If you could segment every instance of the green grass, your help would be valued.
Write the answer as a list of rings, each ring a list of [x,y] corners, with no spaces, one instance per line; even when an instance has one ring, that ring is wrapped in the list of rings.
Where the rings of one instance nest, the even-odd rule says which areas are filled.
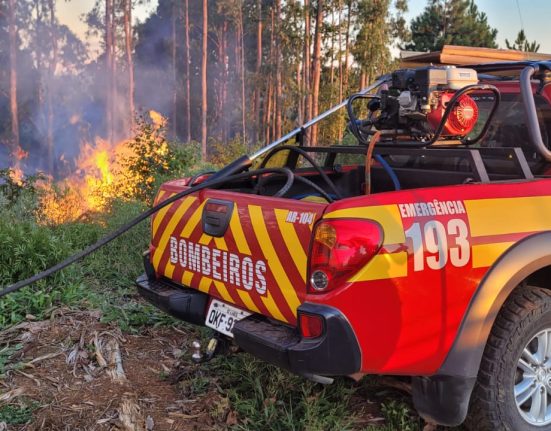
[[[33,411],[37,409],[38,407],[37,403],[32,401],[22,400],[20,398],[20,404],[16,405],[11,404],[2,406],[0,408],[0,423],[4,422],[8,425],[21,425],[26,424],[30,422],[32,418]]]
[[[377,401],[372,395],[377,389],[369,386],[369,380],[357,385],[344,377],[327,386],[313,383],[256,359],[247,353],[228,356],[218,355],[211,362],[201,365],[180,384],[185,395],[192,398],[206,396],[214,390],[220,393],[238,417],[238,424],[230,427],[235,430],[312,431],[348,430],[357,429],[361,412],[357,411],[358,399]],[[102,310],[102,321],[115,323],[125,332],[137,331],[146,326],[175,324],[175,320],[139,299],[134,286],[134,280],[143,270],[141,256],[149,241],[149,224],[145,222],[127,234],[78,263],[34,285],[0,300],[0,330],[23,320],[28,313],[39,319],[47,318],[55,307],[64,306]],[[14,202],[4,197],[0,190],[0,280],[4,286],[30,276],[55,264],[99,239],[139,214],[147,206],[140,202],[114,202],[109,212],[95,216],[86,222],[70,223],[58,226],[41,226],[34,221],[33,211],[36,206],[36,197],[32,191],[19,191]],[[364,431],[420,431],[420,421],[409,406],[401,401],[388,401],[399,397],[386,395],[382,399],[381,415],[385,418],[385,424],[367,426]],[[29,422],[36,405],[21,399],[19,405],[10,404],[0,407],[0,421],[9,424],[23,424]],[[10,367],[9,359],[21,346],[0,346],[0,379]],[[190,329],[190,337],[206,338],[211,335],[209,329]],[[222,406],[212,414],[218,415],[226,407]]]
[[[262,429],[278,431],[305,430],[311,431],[340,430],[352,429],[354,414],[350,411],[349,404],[354,391],[350,380],[338,379],[334,384],[327,386],[316,384],[261,361],[247,354],[239,354],[228,357],[219,356],[205,366],[209,369],[209,374],[217,376],[239,418],[239,425],[234,426],[236,430],[255,430]]]

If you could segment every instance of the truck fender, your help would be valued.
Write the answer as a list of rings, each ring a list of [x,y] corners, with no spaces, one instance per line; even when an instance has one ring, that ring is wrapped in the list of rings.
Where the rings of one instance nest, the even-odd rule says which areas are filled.
[[[528,236],[517,242],[501,255],[488,271],[474,293],[467,308],[453,344],[444,362],[435,375],[427,377],[413,377],[413,397],[415,406],[423,417],[444,425],[458,425],[465,419],[471,394],[477,377],[480,364],[489,335],[495,320],[502,306],[513,290],[529,276],[542,268],[551,266],[551,230]]]

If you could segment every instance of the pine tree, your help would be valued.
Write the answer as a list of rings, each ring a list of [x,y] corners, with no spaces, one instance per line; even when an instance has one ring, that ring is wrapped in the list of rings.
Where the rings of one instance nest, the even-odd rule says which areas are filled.
[[[540,45],[536,41],[530,42],[528,41],[523,29],[521,29],[518,34],[516,40],[511,44],[506,38],[505,40],[507,48],[508,49],[523,51],[528,52],[539,52]]]
[[[429,0],[427,7],[420,15],[412,20],[411,27],[411,42],[404,47],[408,50],[421,51],[440,51],[444,45],[449,44],[467,46],[497,48],[496,40],[497,30],[490,27],[485,13],[479,11],[473,0]]]
[[[16,24],[16,4],[15,0],[9,0],[8,3],[9,40],[10,91],[11,133],[12,131],[11,143],[11,151],[14,156],[20,147],[19,118],[17,94],[17,32],[18,30]]]

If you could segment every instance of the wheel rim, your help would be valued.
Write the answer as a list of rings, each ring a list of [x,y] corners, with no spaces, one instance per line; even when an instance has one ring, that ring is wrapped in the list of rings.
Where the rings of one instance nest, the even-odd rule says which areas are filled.
[[[517,363],[513,391],[517,408],[524,420],[530,424],[536,426],[543,426],[551,424],[551,328],[538,332],[524,348]]]

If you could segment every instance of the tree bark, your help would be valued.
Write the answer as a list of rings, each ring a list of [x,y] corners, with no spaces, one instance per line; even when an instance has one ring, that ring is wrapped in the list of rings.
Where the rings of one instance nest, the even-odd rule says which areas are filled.
[[[303,81],[304,113],[303,117],[305,122],[310,121],[312,113],[311,108],[311,99],[310,76],[311,72],[310,49],[310,7],[309,0],[304,0],[304,24],[305,29],[304,40],[303,65]],[[304,141],[305,145],[309,145],[309,130],[307,130],[304,137]]]
[[[318,0],[317,5],[317,11],[315,33],[314,53],[313,57],[312,88],[312,119],[318,115],[319,107],[319,92],[321,73],[321,37],[323,17],[323,9],[324,7],[323,0]],[[318,124],[314,124],[311,129],[310,145],[316,146],[318,143]]]
[[[135,90],[134,75],[134,69],[132,49],[132,0],[125,0],[124,9],[125,46],[128,74],[128,98],[129,120],[130,132],[134,131],[135,107],[134,94]]]
[[[276,17],[277,21],[276,30],[276,47],[275,51],[276,59],[276,81],[275,104],[276,107],[275,112],[275,139],[279,139],[282,134],[282,113],[283,109],[282,104],[282,83],[281,50],[281,0],[276,0]]]
[[[238,31],[239,39],[238,41],[240,54],[239,57],[240,62],[239,65],[240,70],[241,90],[241,102],[242,124],[242,139],[245,144],[247,142],[246,119],[245,87],[245,63],[244,56],[245,58],[244,45],[244,32],[242,3],[243,2],[239,1],[238,24]]]
[[[111,65],[111,87],[110,91],[112,95],[111,104],[111,108],[113,119],[112,128],[113,126],[111,142],[115,142],[116,139],[119,139],[119,134],[120,130],[118,120],[119,122],[118,113],[118,94],[117,75],[116,48],[116,17],[115,0],[113,0],[111,7],[111,28],[112,41],[111,48],[111,56],[112,60]]]
[[[352,0],[348,0],[347,7],[347,22],[345,38],[345,65],[343,85],[343,92],[346,94],[349,88],[349,75],[350,67],[349,63],[350,49],[350,40],[351,18]]]
[[[266,143],[270,143],[270,125],[272,105],[271,106],[272,100],[272,88],[273,86],[271,76],[268,76],[268,80],[267,87],[264,99],[265,99],[264,116],[263,124],[264,134],[264,139]]]
[[[255,71],[256,79],[254,102],[255,133],[253,140],[254,140],[253,144],[257,144],[259,140],[259,134],[261,121],[260,102],[260,98],[261,88],[260,84],[261,80],[262,56],[262,33],[263,29],[262,12],[262,0],[257,0],[257,17],[258,21],[257,26],[257,46],[256,69]]]
[[[339,76],[338,99],[339,104],[343,99],[343,73],[342,50],[342,0],[339,0],[338,5],[339,16],[338,17],[338,72]],[[338,142],[342,141],[344,131],[343,128],[343,122],[340,116],[337,121],[338,121],[338,129],[337,134]]]
[[[178,9],[176,0],[173,0],[172,5],[171,29],[172,31],[172,47],[171,51],[172,61],[172,65],[173,95],[172,106],[173,104],[172,123],[172,132],[174,139],[177,139],[178,121],[178,85],[177,62],[177,13]]]
[[[207,155],[207,73],[208,39],[208,0],[203,0],[203,20],[202,43],[202,67],[201,71],[202,75],[202,136],[201,140],[202,148],[202,157],[203,161],[206,161]]]
[[[228,26],[229,24],[227,20],[224,20],[223,28],[222,33],[222,56],[221,54],[223,68],[222,75],[222,89],[221,93],[222,101],[222,113],[221,117],[222,127],[222,141],[227,143],[228,137],[228,117],[226,114],[227,101],[228,89],[228,81],[229,61],[227,53],[228,47]]]
[[[43,28],[41,4],[41,0],[34,0],[34,5],[36,13],[35,36],[36,39],[35,46],[37,69],[39,72],[37,76],[37,96],[40,115],[39,120],[39,129],[41,134],[43,134],[45,129],[47,134],[47,122],[46,118],[47,116],[44,99],[45,83],[42,75],[43,65],[44,47],[42,38],[43,38],[42,32]]]
[[[20,145],[18,109],[17,94],[17,32],[15,16],[15,0],[9,0],[8,3],[9,39],[9,51],[10,73],[10,102],[11,124],[11,153],[15,163],[16,165],[18,160],[18,155],[17,155]]]
[[[106,87],[106,124],[107,140],[112,144],[114,140],[113,131],[114,133],[113,100],[113,95],[112,91],[114,78],[113,73],[113,65],[114,61],[113,54],[113,37],[112,16],[113,0],[106,0],[105,7],[105,38],[106,60],[106,72],[108,85]]]
[[[186,142],[190,143],[191,139],[191,116],[190,77],[190,48],[189,25],[189,0],[185,0],[184,6],[185,20],[185,85],[186,93],[185,110],[186,132]]]
[[[52,50],[52,57],[49,66],[49,70],[47,96],[47,152],[48,172],[52,175],[54,175],[54,118],[53,95],[53,87],[58,59],[58,47],[56,26],[55,13],[55,6],[53,0],[48,0],[48,3],[50,15],[50,34]]]

